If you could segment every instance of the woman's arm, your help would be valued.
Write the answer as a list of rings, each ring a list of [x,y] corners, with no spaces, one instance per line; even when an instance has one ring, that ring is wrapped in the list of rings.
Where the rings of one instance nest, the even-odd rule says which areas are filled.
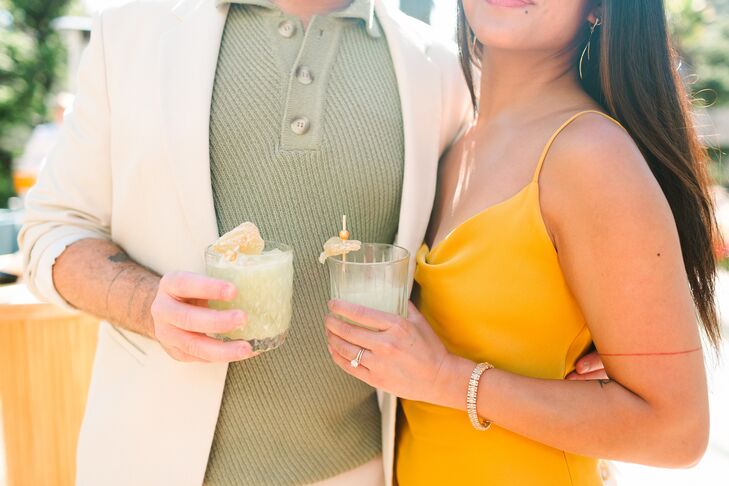
[[[585,455],[670,467],[690,466],[700,458],[707,444],[708,412],[706,382],[696,320],[686,278],[675,224],[666,200],[637,148],[623,131],[604,120],[591,117],[577,122],[559,138],[547,162],[542,179],[542,206],[546,222],[556,242],[564,274],[583,311],[611,381],[579,382],[535,379],[491,369],[482,376],[478,399],[478,414],[504,428],[559,449]],[[379,334],[357,329],[331,317],[326,321],[334,358],[348,372],[400,396],[465,410],[466,387],[475,363],[447,353],[420,315],[414,312],[408,321],[337,302],[330,307],[334,313],[380,329]],[[348,368],[348,355],[359,346],[371,351],[363,357],[364,369]]]
[[[543,380],[525,377],[495,369],[485,372],[479,390],[478,412],[481,417],[489,417],[496,425],[534,440],[572,453],[663,467],[691,467],[700,459],[706,447],[708,427],[708,413],[691,388],[701,387],[702,378],[698,378],[698,385],[674,385],[674,380],[687,382],[695,379],[684,372],[677,378],[661,373],[650,379],[659,381],[674,398],[640,396],[613,380],[577,381]],[[452,356],[453,361],[447,365],[443,384],[440,388],[443,392],[439,405],[465,410],[464,397],[469,375],[475,364],[463,358]],[[675,369],[668,359],[651,359],[648,374],[652,368]]]
[[[674,218],[666,199],[637,147],[624,131],[601,117],[589,116],[574,122],[556,142],[545,164],[541,182],[544,219],[553,236],[559,254],[561,269],[586,319],[597,348],[614,383],[561,384],[560,390],[550,390],[537,381],[525,395],[522,380],[514,379],[509,388],[514,395],[502,420],[504,426],[524,435],[528,429],[549,431],[550,414],[560,411],[559,429],[536,439],[567,450],[595,456],[668,466],[690,465],[702,455],[707,443],[709,417],[705,373],[696,316],[688,285]],[[490,408],[497,407],[498,397],[489,400],[500,373],[484,377],[484,399],[479,406],[486,418]],[[526,419],[535,412],[526,398],[543,402],[542,427]],[[564,429],[590,423],[582,430],[590,434],[569,433]],[[520,423],[513,422],[516,403],[520,403]]]

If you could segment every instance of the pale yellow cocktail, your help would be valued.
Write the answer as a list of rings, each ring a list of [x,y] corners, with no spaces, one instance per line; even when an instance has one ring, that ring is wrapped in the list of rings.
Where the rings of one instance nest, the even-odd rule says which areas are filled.
[[[217,310],[240,309],[247,313],[247,323],[232,332],[213,336],[225,340],[243,340],[250,343],[254,351],[259,352],[270,350],[279,346],[284,342],[290,326],[292,310],[293,266],[293,253],[291,248],[284,244],[273,242],[264,242],[261,239],[262,247],[256,249],[255,254],[244,253],[235,247],[223,253],[214,244],[205,251],[207,276],[228,281],[235,285],[237,292],[235,299],[229,302],[209,301],[209,307]]]

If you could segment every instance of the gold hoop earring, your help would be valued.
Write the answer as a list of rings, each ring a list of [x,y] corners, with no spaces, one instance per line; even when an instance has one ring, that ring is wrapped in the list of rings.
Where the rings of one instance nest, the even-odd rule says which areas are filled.
[[[602,25],[601,20],[597,17],[595,23],[590,26],[590,32],[587,44],[583,50],[579,62],[579,76],[582,81],[583,77],[583,62],[586,54],[587,56],[587,60],[590,61],[591,43],[592,38],[595,31],[598,26]]]

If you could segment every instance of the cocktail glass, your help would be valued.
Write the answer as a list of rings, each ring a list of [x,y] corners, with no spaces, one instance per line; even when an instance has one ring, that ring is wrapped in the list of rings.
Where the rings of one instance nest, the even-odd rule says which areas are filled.
[[[408,270],[410,255],[406,249],[396,246],[387,244],[363,243],[360,250],[351,252],[345,255],[329,256],[326,261],[329,270],[331,298],[356,304],[405,317],[407,316],[408,291]]]
[[[207,276],[232,282],[238,290],[234,300],[228,302],[210,301],[208,307],[219,310],[240,309],[247,313],[246,324],[230,332],[212,336],[224,340],[243,340],[251,344],[253,351],[260,352],[271,350],[281,345],[285,341],[290,325],[292,312],[293,264],[293,251],[289,246],[276,242],[266,241],[262,254],[256,255],[238,254],[235,261],[230,261],[221,254],[208,247],[205,254]]]

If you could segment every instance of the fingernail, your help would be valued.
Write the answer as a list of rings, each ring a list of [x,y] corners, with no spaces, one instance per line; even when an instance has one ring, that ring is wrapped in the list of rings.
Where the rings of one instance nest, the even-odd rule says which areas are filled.
[[[229,286],[225,289],[224,294],[224,296],[229,299],[231,299],[235,297],[236,290],[235,287],[231,286]]]
[[[248,343],[243,342],[239,347],[238,351],[240,355],[247,355],[251,353],[252,349],[251,345]]]
[[[580,366],[579,368],[581,372],[585,372],[589,371],[590,367],[589,363],[585,362],[583,362]]]
[[[246,313],[241,311],[237,311],[235,314],[235,321],[241,324],[245,324],[247,321],[247,315]]]

